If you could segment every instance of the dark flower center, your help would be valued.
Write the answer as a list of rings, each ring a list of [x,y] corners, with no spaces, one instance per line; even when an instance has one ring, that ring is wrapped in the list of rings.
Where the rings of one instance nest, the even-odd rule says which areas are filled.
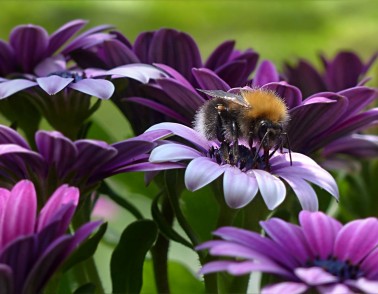
[[[75,80],[72,82],[77,82],[86,78],[85,73],[74,72],[68,71],[59,71],[57,72],[51,73],[50,76],[52,75],[56,75],[61,77],[64,78],[72,78]]]
[[[215,159],[216,162],[221,165],[228,164],[238,167],[243,172],[247,171],[251,169],[260,169],[266,170],[270,169],[267,167],[263,156],[261,156],[257,153],[257,149],[254,147],[251,149],[243,145],[239,145],[235,146],[224,143],[218,148],[211,147],[208,154],[210,158]]]
[[[326,259],[323,259],[317,258],[313,261],[308,263],[309,266],[315,266],[323,268],[325,270],[335,276],[339,278],[341,281],[351,279],[356,279],[362,276],[363,276],[363,272],[361,271],[359,266],[351,264],[349,261],[341,261],[339,260],[335,257],[330,257]]]

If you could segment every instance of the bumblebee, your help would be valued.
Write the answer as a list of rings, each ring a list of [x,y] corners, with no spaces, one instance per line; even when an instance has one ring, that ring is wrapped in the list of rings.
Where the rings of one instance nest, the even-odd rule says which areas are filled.
[[[209,140],[217,140],[222,143],[220,149],[226,162],[232,164],[236,165],[240,158],[240,154],[239,139],[245,140],[248,144],[251,150],[255,150],[254,155],[254,161],[257,162],[257,157],[261,148],[263,151],[263,159],[267,168],[269,168],[269,160],[278,149],[282,152],[285,137],[289,148],[290,162],[292,163],[289,143],[287,133],[285,132],[289,119],[288,109],[283,100],[272,91],[259,88],[260,89],[242,90],[237,94],[220,90],[198,90],[214,98],[209,100],[197,111],[194,122],[194,128],[205,136]],[[259,148],[253,148],[254,143],[260,143]]]

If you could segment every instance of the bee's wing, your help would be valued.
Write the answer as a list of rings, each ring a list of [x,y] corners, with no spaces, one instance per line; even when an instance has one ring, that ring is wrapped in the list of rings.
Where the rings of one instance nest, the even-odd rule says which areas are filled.
[[[217,98],[221,98],[225,99],[230,100],[236,103],[246,107],[250,107],[249,103],[246,101],[242,95],[235,94],[233,93],[227,92],[220,90],[209,90],[197,89],[197,90],[206,94],[212,97]]]

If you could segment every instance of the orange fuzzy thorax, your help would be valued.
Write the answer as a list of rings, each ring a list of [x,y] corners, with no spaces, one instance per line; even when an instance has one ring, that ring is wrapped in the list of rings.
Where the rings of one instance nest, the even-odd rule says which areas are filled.
[[[268,119],[274,123],[278,123],[285,122],[288,118],[288,113],[287,108],[285,104],[273,91],[258,89],[246,91],[241,91],[241,94],[251,107],[246,110],[246,116],[256,118],[261,118]]]

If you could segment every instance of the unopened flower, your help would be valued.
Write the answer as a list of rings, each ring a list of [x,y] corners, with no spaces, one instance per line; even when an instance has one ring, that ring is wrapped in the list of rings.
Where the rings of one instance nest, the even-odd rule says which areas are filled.
[[[165,169],[164,163],[188,162],[185,173],[185,184],[189,190],[194,191],[204,187],[223,175],[223,189],[226,203],[232,208],[240,208],[252,201],[259,191],[268,208],[272,210],[282,203],[286,195],[285,181],[293,189],[301,204],[303,209],[312,210],[318,210],[318,200],[315,192],[308,182],[312,182],[328,191],[333,197],[338,198],[338,189],[335,181],[329,173],[323,169],[307,156],[292,151],[292,165],[288,153],[284,154],[277,152],[269,159],[269,168],[257,152],[243,145],[238,145],[240,157],[238,161],[230,164],[222,156],[220,143],[206,140],[201,134],[186,126],[174,123],[162,123],[152,127],[147,131],[166,130],[188,142],[187,144],[176,143],[170,141],[155,148],[151,151],[150,161],[157,164],[162,163],[161,169]]]
[[[23,179],[10,190],[0,188],[0,259],[1,293],[40,293],[50,278],[67,257],[99,226],[101,222],[93,222],[85,224],[72,235],[66,233],[79,201],[79,189],[63,185],[56,189],[39,213],[37,213],[37,194],[32,182]]]
[[[315,290],[321,293],[378,293],[378,219],[373,217],[365,219],[351,221],[344,226],[336,220],[320,212],[301,211],[299,217],[300,226],[275,218],[260,223],[268,236],[264,237],[254,232],[232,227],[224,227],[217,229],[213,234],[221,239],[209,241],[197,247],[197,250],[209,249],[210,255],[228,257],[227,260],[214,261],[204,265],[200,272],[206,274],[225,271],[232,275],[241,275],[253,272],[261,272],[279,276],[282,282],[266,286],[262,289],[262,293],[270,294],[279,293],[304,293]]]

